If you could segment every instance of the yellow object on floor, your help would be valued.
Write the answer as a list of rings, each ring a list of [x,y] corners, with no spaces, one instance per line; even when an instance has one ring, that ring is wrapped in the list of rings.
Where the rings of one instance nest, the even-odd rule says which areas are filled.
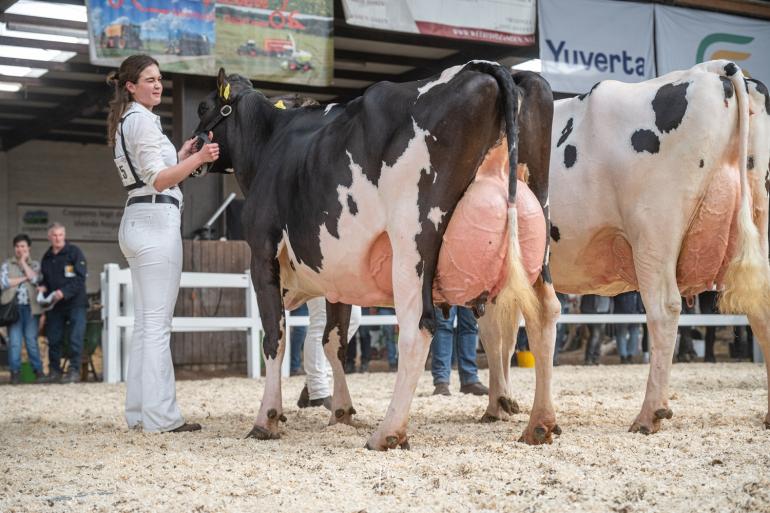
[[[519,367],[531,368],[535,366],[535,358],[532,352],[528,351],[519,351],[516,353],[517,359],[517,363]]]

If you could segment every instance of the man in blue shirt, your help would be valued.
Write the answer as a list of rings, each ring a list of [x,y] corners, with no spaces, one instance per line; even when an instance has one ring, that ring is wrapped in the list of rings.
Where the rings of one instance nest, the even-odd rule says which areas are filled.
[[[58,223],[53,223],[48,230],[48,240],[52,244],[41,260],[41,269],[43,276],[40,289],[47,294],[53,293],[54,306],[46,315],[46,332],[49,348],[49,376],[43,381],[50,382],[74,383],[80,381],[79,373],[85,333],[87,301],[86,288],[86,260],[81,250],[76,246],[67,242],[65,227]],[[60,363],[62,354],[62,345],[66,324],[69,323],[69,365],[66,375],[62,376]]]

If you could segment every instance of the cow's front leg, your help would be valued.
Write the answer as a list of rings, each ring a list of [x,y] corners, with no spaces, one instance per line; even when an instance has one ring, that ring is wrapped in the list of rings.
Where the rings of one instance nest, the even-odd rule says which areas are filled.
[[[326,300],[326,325],[323,337],[323,349],[332,370],[334,382],[334,388],[332,396],[332,412],[329,425],[340,423],[353,425],[352,417],[357,412],[354,408],[347,384],[343,367],[345,360],[349,338],[348,334],[351,315],[351,306],[341,303],[331,303]]]
[[[517,322],[517,318],[501,323],[497,317],[497,306],[493,303],[489,303],[486,307],[485,315],[478,319],[480,339],[486,354],[489,367],[489,400],[487,408],[480,420],[482,422],[494,422],[505,418],[520,411],[518,404],[511,396],[511,390],[508,371],[510,366],[509,340],[515,340]]]
[[[763,315],[749,315],[749,320],[754,334],[762,350],[766,367],[767,378],[770,379],[770,307],[764,309]],[[770,430],[770,389],[768,392],[768,409],[764,421],[764,427]],[[770,380],[768,384],[770,387]]]
[[[561,435],[561,429],[556,423],[556,418],[552,400],[551,386],[556,332],[556,322],[561,311],[561,307],[552,284],[545,282],[541,276],[534,286],[541,308],[540,318],[525,318],[526,326],[530,349],[533,353],[535,358],[536,385],[534,401],[528,424],[519,441],[534,445],[552,442],[552,434]]]
[[[678,323],[681,307],[681,300],[675,277],[676,254],[673,254],[668,265],[659,261],[645,264],[636,263],[639,286],[647,314],[647,321],[650,343],[650,367],[645,396],[641,411],[628,431],[651,435],[660,429],[662,420],[672,418],[673,413],[668,404],[669,381]],[[635,254],[635,262],[639,261]]]
[[[260,258],[256,255],[252,257],[251,270],[264,331],[262,347],[266,370],[266,379],[261,406],[253,427],[246,438],[267,439],[280,439],[279,423],[286,420],[282,410],[281,379],[281,366],[285,350],[286,336],[284,307],[280,290],[280,278],[278,261],[274,257]]]

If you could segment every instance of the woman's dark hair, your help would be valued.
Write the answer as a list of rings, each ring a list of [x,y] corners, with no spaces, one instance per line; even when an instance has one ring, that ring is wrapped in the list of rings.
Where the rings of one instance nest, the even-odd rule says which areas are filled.
[[[13,246],[15,246],[18,242],[25,241],[29,247],[30,245],[31,247],[31,241],[28,235],[23,233],[20,233],[13,238]]]
[[[107,131],[108,143],[111,147],[115,145],[115,133],[119,122],[133,98],[131,94],[126,88],[126,82],[136,83],[144,69],[152,65],[159,66],[158,62],[153,57],[143,54],[137,54],[129,57],[124,60],[118,70],[110,72],[107,76],[107,83],[113,87],[113,96],[109,104],[110,108],[108,116],[108,122]]]

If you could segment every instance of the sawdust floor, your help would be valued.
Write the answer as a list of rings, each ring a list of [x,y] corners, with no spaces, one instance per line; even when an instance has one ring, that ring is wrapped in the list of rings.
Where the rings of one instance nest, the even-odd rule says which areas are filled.
[[[670,403],[675,415],[660,434],[646,437],[625,432],[641,405],[647,365],[589,367],[561,366],[555,369],[554,395],[563,435],[551,446],[531,447],[515,442],[526,424],[526,413],[492,425],[478,423],[487,399],[459,395],[454,372],[451,397],[433,397],[429,372],[422,376],[412,408],[410,430],[412,450],[375,453],[361,447],[385,412],[396,375],[390,373],[356,374],[348,378],[363,427],[327,426],[328,412],[320,408],[299,411],[294,404],[304,381],[300,376],[283,381],[287,419],[282,440],[266,442],[244,439],[257,410],[264,382],[238,378],[178,382],[177,396],[188,420],[203,422],[203,432],[184,434],[148,434],[127,430],[121,417],[125,386],[101,384],[0,386],[0,512],[117,511],[323,511],[327,512],[432,511],[610,511],[637,512],[770,511],[770,431],[761,428],[766,406],[765,370],[763,365],[745,363],[674,365]],[[517,399],[528,413],[533,396],[534,370],[513,368]]]

